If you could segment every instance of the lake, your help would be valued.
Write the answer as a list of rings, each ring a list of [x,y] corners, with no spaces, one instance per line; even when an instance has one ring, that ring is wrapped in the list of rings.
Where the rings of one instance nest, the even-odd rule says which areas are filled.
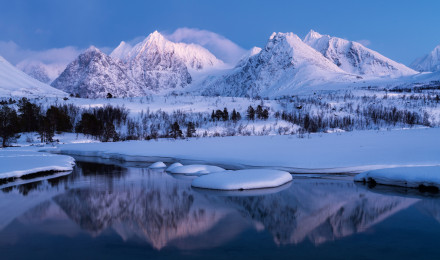
[[[171,175],[159,170],[150,170],[139,164],[125,164],[114,162],[100,162],[92,161],[78,161],[72,174],[61,176],[40,176],[35,180],[27,180],[21,185],[3,185],[0,194],[0,259],[7,259],[235,259],[243,258],[266,259],[437,259],[440,255],[440,200],[436,194],[427,194],[416,191],[384,187],[369,188],[353,182],[351,176],[337,175],[295,176],[293,182],[275,189],[238,192],[225,192],[191,189],[191,178],[180,175]]]

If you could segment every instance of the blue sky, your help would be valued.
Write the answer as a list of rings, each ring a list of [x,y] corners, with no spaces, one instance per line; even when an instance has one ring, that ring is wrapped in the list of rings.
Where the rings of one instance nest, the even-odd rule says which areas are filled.
[[[231,40],[243,48],[248,49],[254,46],[263,46],[273,31],[293,32],[303,37],[311,28],[321,33],[369,43],[369,47],[397,61],[408,64],[414,59],[427,53],[440,43],[440,1],[430,0],[408,1],[404,0],[396,1],[346,1],[342,0],[322,1],[278,1],[274,0],[252,1],[207,0],[203,1],[189,0],[159,0],[155,1],[127,0],[123,1],[85,0],[0,0],[0,54],[13,59],[14,54],[7,48],[1,48],[2,44],[14,42],[16,49],[36,52],[54,48],[70,47],[81,49],[93,44],[99,47],[115,47],[122,40],[130,40],[140,36],[145,36],[155,30],[172,34],[176,29],[184,27],[200,29],[217,33]]]

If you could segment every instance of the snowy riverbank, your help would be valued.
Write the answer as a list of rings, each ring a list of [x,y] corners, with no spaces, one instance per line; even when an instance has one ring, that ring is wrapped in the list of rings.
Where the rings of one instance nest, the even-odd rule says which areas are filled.
[[[61,153],[75,155],[91,156],[128,161],[150,162],[160,160],[166,162],[182,161],[186,163],[193,162],[208,163],[235,169],[241,169],[257,167],[284,170],[297,173],[320,173],[359,172],[376,169],[407,166],[431,166],[440,165],[440,128],[427,128],[423,129],[395,130],[389,131],[358,131],[343,133],[321,134],[313,134],[309,137],[301,138],[294,136],[260,136],[187,139],[183,140],[136,141],[109,143],[72,144],[60,145],[55,151]]]
[[[0,179],[13,178],[18,178],[25,175],[34,174],[42,172],[55,171],[53,172],[68,171],[72,170],[75,163],[74,159],[69,156],[38,152],[28,150],[8,148],[9,149],[0,149]]]

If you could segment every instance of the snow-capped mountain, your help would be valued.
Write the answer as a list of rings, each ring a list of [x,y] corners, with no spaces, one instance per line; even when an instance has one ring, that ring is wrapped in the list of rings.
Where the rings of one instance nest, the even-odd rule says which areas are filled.
[[[260,53],[262,49],[254,46],[254,47],[247,51],[240,59],[237,63],[235,67],[241,67],[245,65],[246,65],[247,61],[252,57]]]
[[[122,41],[118,47],[114,49],[110,56],[121,60],[125,62],[129,62],[134,58],[140,55],[148,54],[154,56],[159,55],[154,51],[159,51],[159,53],[165,57],[173,58],[175,57],[181,60],[186,65],[188,70],[202,70],[223,65],[223,61],[218,59],[206,49],[199,45],[182,43],[175,43],[168,40],[161,34],[159,32],[155,31],[148,36],[145,40],[133,47],[129,44],[123,41]]]
[[[432,52],[421,58],[415,60],[411,65],[412,68],[418,71],[425,72],[433,72],[440,71],[440,45],[437,45]]]
[[[64,92],[54,88],[31,77],[14,66],[0,56],[0,97],[19,96],[25,96],[27,97],[38,96],[61,97],[68,95]]]
[[[272,96],[289,95],[296,90],[324,84],[350,82],[357,80],[355,75],[350,75],[341,69],[314,49],[306,44],[296,35],[292,33],[273,33],[270,37],[265,47],[259,52],[256,50],[247,60],[224,75],[206,80],[200,86],[205,88],[200,92],[204,95],[245,96]]]
[[[69,64],[62,74],[52,83],[53,87],[60,89],[69,93],[83,97],[95,98],[104,97],[109,93],[116,97],[139,96],[146,94],[130,77],[127,73],[127,70],[122,62],[116,61],[96,48],[92,46],[83,53],[79,55],[79,57]]]
[[[62,73],[65,68],[65,64],[45,64],[39,61],[25,60],[16,65],[16,67],[24,72],[30,76],[44,83],[50,84],[54,80]]]
[[[343,70],[349,73],[377,77],[398,77],[416,74],[416,72],[402,64],[396,62],[364,46],[360,43],[326,35],[322,35],[312,30],[304,37],[304,42],[319,52]]]
[[[130,44],[123,42],[110,54],[110,57],[122,61],[128,69],[128,73],[133,80],[147,92],[152,91],[157,93],[172,90],[178,90],[183,88],[190,84],[193,80],[191,73],[195,74],[205,70],[223,66],[223,62],[217,58],[207,50],[199,45],[180,43],[175,43],[168,40],[156,30],[141,42],[132,47]]]

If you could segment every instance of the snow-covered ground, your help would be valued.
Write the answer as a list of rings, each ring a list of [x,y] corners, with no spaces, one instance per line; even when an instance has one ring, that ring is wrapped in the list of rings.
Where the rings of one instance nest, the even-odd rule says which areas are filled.
[[[73,158],[69,156],[52,154],[32,151],[20,149],[21,150],[13,149],[0,149],[0,179],[11,178],[17,178],[26,175],[50,171],[68,171],[72,170],[75,164]]]
[[[180,161],[186,163],[202,162],[230,168],[241,169],[256,167],[284,170],[297,173],[325,173],[358,172],[369,170],[402,166],[431,166],[440,165],[440,138],[440,128],[426,128],[422,129],[394,130],[388,131],[360,131],[325,134],[312,134],[301,139],[294,136],[245,136],[214,138],[193,138],[185,140],[178,140],[162,139],[158,141],[136,141],[109,143],[72,144],[60,145],[55,149],[48,149],[62,153],[76,155],[93,156],[130,161],[143,161],[148,162],[160,160],[166,162]]]

